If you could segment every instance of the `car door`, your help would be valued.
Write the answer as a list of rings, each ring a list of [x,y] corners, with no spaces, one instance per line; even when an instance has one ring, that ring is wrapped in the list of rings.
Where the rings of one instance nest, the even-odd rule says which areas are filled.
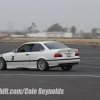
[[[19,49],[18,47],[17,51],[13,54],[12,59],[12,64],[13,66],[17,66],[22,67],[23,66],[24,67],[28,67],[29,65],[30,54],[33,44],[26,44],[22,45]]]
[[[34,67],[35,69],[37,66],[37,60],[39,57],[43,57],[43,54],[44,48],[41,44],[37,43],[34,43],[32,50],[30,53],[30,66]]]

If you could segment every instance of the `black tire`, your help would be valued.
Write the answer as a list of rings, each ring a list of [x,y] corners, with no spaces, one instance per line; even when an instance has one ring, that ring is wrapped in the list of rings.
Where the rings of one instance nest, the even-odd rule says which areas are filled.
[[[65,71],[68,71],[72,69],[73,65],[66,65],[68,66],[64,65],[61,65],[61,69]]]
[[[6,70],[7,68],[7,66],[5,61],[1,56],[0,59],[0,70]]]
[[[46,71],[49,70],[49,66],[46,60],[41,58],[41,60],[40,58],[37,62],[37,68],[42,71]]]
[[[30,68],[21,68],[24,70],[28,70]]]

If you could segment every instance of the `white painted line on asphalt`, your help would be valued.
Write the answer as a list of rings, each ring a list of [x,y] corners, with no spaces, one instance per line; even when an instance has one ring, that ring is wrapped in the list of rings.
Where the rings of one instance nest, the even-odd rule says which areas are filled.
[[[96,65],[100,65],[100,64],[94,63],[85,63],[87,64],[91,64],[94,65],[92,64]]]
[[[90,58],[88,59],[95,58],[100,58],[100,57],[80,57],[83,58]]]
[[[80,51],[80,53],[91,53],[96,52],[100,52],[99,50],[97,51]]]
[[[81,61],[80,64],[86,63],[85,64],[90,62],[88,61]],[[98,63],[95,61],[91,61],[90,64],[91,62],[94,63]],[[99,61],[98,60],[98,62],[99,62]]]
[[[79,67],[86,68],[96,68],[100,69],[100,67],[96,67],[86,66],[79,66],[78,69]]]
[[[99,65],[100,66],[100,64],[94,63],[82,62],[83,63],[88,65],[92,64],[93,65]],[[100,67],[99,67],[99,68],[100,68]]]
[[[7,76],[5,75],[14,76],[31,76],[35,77],[33,76],[38,77],[95,77],[98,78],[96,77],[100,78],[100,76],[98,75],[81,75],[83,74],[77,75],[42,75],[30,74],[0,74],[0,76]]]
[[[80,62],[85,63],[87,63],[90,62],[86,60],[85,62],[85,60]],[[97,59],[96,61],[90,61],[96,63],[97,63]]]

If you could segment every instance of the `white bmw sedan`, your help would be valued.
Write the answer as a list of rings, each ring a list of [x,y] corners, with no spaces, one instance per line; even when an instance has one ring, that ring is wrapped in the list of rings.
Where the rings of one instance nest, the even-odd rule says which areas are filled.
[[[14,50],[12,51],[14,52],[5,53],[0,55],[0,69],[2,70],[6,70],[8,68],[21,68],[25,69],[32,68],[38,68],[40,70],[49,70],[50,68],[57,67],[61,67],[61,69],[65,71],[70,71],[68,70],[72,69],[73,65],[78,64],[80,61],[79,53],[78,49],[74,49],[70,48],[63,44],[58,42],[52,41],[43,41],[41,42],[29,42],[22,45],[18,48]]]

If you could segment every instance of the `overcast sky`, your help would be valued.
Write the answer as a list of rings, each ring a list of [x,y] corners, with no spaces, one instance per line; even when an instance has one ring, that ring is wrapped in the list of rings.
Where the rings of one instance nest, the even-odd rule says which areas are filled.
[[[24,28],[22,27],[27,27],[31,25],[32,22],[35,22],[37,26],[37,30],[38,29],[42,31],[42,30],[46,30],[49,26],[53,24],[58,23],[64,27],[70,27],[74,25],[76,26],[78,31],[82,30],[86,31],[90,31],[92,27],[93,28],[96,27],[100,28],[100,0],[0,0],[0,30],[8,29],[6,28],[9,26],[7,26],[9,22],[13,22],[14,24],[14,29],[18,29],[20,30]]]

